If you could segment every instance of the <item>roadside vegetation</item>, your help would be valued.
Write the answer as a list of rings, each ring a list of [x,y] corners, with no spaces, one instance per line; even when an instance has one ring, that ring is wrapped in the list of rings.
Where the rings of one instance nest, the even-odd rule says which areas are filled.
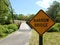
[[[60,32],[47,32],[43,34],[43,45],[60,45]],[[39,34],[34,30],[32,30],[32,35],[30,40],[30,44],[28,45],[39,45]]]
[[[13,32],[16,32],[14,31],[18,30],[18,26],[15,24],[10,24],[8,25],[0,25],[0,38],[4,38],[5,37]]]
[[[18,25],[14,24],[13,18],[12,14],[13,16],[13,10],[11,4],[9,0],[0,0],[0,39],[5,37],[13,32],[16,32],[14,31],[18,30]]]
[[[55,25],[51,27],[48,31],[49,32],[60,32],[60,23],[55,23]]]

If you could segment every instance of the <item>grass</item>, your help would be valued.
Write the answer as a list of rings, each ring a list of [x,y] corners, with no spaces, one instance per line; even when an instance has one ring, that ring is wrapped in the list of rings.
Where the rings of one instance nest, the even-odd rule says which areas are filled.
[[[60,32],[46,32],[43,36],[43,45],[60,45]],[[37,32],[33,30],[32,33],[32,35],[30,41],[30,45],[39,45],[39,36]]]

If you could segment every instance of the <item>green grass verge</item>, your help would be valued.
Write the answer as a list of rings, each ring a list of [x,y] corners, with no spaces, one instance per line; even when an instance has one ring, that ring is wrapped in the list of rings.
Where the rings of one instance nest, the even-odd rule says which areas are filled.
[[[43,36],[43,45],[60,45],[60,32],[46,32]],[[39,45],[39,36],[37,32],[33,30],[32,33],[32,35],[30,41],[30,45]]]

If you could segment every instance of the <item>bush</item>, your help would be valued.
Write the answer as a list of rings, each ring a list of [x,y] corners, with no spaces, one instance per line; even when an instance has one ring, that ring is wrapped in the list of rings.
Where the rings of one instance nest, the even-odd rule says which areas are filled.
[[[15,31],[19,28],[18,27],[16,24],[9,24],[8,27],[8,29],[12,30],[11,29]]]
[[[0,37],[6,36],[7,34],[6,33],[8,29],[6,28],[2,25],[0,25]]]
[[[11,24],[7,25],[0,25],[0,37],[3,37],[17,30],[18,28],[18,26],[14,24]]]
[[[15,31],[13,29],[9,29],[8,32],[9,35],[11,33]]]
[[[60,32],[60,23],[56,23],[53,27],[50,28],[48,32]]]

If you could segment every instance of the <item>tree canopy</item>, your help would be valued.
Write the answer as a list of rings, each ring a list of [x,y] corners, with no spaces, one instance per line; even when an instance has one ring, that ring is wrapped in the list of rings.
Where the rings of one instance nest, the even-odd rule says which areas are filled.
[[[52,5],[49,7],[47,11],[46,11],[48,15],[52,17],[56,22],[60,22],[59,18],[60,20],[60,3],[56,1],[54,1]]]
[[[10,23],[12,18],[11,17],[11,8],[10,5],[11,7],[10,2],[9,0],[0,0],[0,22],[1,24]]]

